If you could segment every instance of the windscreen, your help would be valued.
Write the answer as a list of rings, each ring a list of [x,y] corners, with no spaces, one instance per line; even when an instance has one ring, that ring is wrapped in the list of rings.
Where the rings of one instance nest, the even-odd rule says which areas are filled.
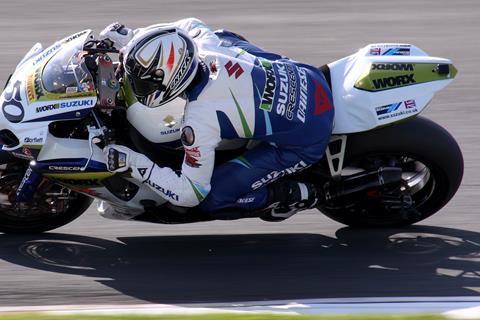
[[[42,76],[43,86],[48,92],[60,94],[67,93],[71,93],[91,91],[95,89],[92,75],[91,75],[82,58],[86,53],[83,51],[84,37],[79,38],[64,44],[60,50],[48,61],[43,70]]]

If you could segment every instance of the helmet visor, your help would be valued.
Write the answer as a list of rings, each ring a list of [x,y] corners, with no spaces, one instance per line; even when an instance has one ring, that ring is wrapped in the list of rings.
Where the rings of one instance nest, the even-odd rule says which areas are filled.
[[[132,89],[134,93],[137,97],[145,97],[155,92],[155,91],[162,90],[163,86],[161,82],[156,81],[149,79],[151,80],[144,80],[137,77],[134,77],[128,74],[127,75],[128,79],[132,87]]]

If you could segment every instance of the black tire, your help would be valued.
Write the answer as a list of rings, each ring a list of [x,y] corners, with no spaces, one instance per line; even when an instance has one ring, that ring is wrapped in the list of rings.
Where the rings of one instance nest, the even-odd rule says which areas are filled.
[[[21,215],[17,216],[11,214],[8,209],[0,207],[0,233],[15,234],[30,234],[39,233],[55,229],[67,224],[77,218],[87,210],[93,201],[93,198],[87,196],[79,193],[70,193],[75,195],[69,203],[68,209],[60,213],[51,213],[41,212],[37,215],[22,217]],[[19,182],[23,177],[23,173],[16,173],[8,174],[0,178],[0,189],[6,184],[19,184]],[[12,159],[7,156],[0,155],[0,163],[12,162]]]
[[[420,162],[429,169],[429,179],[417,196],[425,200],[412,204],[419,214],[413,215],[371,210],[367,212],[358,207],[325,207],[320,210],[330,218],[343,224],[355,227],[394,227],[410,225],[425,219],[438,211],[449,202],[459,188],[463,175],[464,162],[460,148],[454,138],[443,128],[434,122],[422,117],[417,117],[394,125],[371,131],[349,135],[347,139],[347,147],[344,162],[344,167],[359,160],[387,155],[395,155],[408,157]]]
[[[72,201],[67,211],[57,215],[53,215],[46,217],[42,217],[42,219],[24,221],[17,219],[11,219],[0,211],[0,232],[8,234],[34,234],[49,231],[64,226],[77,218],[87,210],[93,201],[93,199],[82,194],[76,194],[76,199]]]

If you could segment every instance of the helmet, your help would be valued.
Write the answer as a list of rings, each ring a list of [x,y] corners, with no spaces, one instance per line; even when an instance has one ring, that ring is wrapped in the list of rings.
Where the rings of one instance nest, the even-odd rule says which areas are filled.
[[[139,101],[143,104],[152,107],[160,106],[172,100],[181,94],[191,82],[195,76],[198,65],[198,56],[197,49],[195,44],[188,34],[177,28],[161,28],[160,30],[157,28],[141,32],[134,37],[127,45],[124,51],[124,62],[125,73],[134,93]]]

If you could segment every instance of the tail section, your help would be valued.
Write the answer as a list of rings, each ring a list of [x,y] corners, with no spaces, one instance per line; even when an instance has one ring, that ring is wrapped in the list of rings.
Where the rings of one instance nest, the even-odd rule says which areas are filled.
[[[436,57],[430,57],[418,47],[408,44],[381,43],[383,44],[371,44],[361,49],[355,54],[329,64],[335,109],[335,120],[334,133],[339,134],[365,131],[410,117],[418,115],[428,104],[436,92],[442,89],[452,81],[457,72],[450,60]]]

